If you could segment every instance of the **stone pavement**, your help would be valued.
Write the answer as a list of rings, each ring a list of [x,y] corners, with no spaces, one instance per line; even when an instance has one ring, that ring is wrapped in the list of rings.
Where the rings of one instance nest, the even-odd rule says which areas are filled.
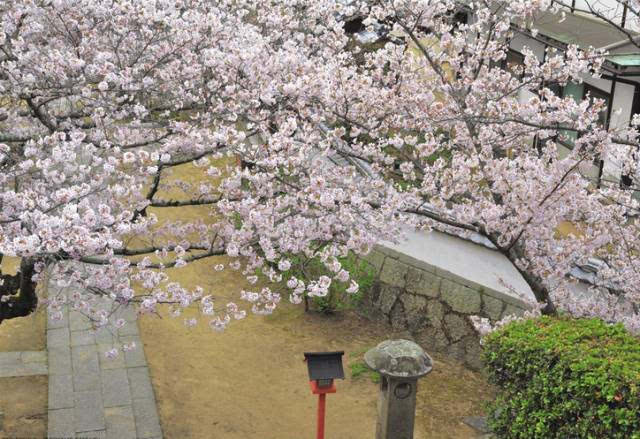
[[[66,437],[129,439],[161,438],[162,434],[149,372],[135,317],[130,313],[120,313],[128,323],[115,334],[103,329],[96,331],[92,329],[90,321],[79,313],[65,309],[61,321],[47,321],[47,343],[49,372],[48,437]],[[106,359],[104,352],[123,343],[135,342],[137,349],[120,355],[115,359]]]
[[[23,352],[0,352],[0,378],[40,375],[45,375],[48,373],[47,366],[47,351],[25,351]]]

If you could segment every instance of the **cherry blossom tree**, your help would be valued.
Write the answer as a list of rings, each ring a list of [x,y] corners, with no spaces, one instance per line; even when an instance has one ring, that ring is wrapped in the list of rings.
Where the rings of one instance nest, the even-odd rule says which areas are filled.
[[[407,227],[483,237],[517,268],[547,313],[562,309],[578,315],[594,314],[638,328],[637,305],[640,301],[638,205],[631,192],[609,184],[595,184],[582,174],[584,166],[608,156],[631,157],[638,141],[635,127],[605,130],[597,121],[604,102],[556,97],[552,87],[599,74],[604,54],[571,46],[564,52],[549,50],[543,61],[525,48],[524,66],[503,68],[509,42],[519,30],[533,33],[536,16],[550,9],[561,14],[562,4],[546,0],[471,2],[412,0],[379,1],[267,0],[258,3],[239,0],[27,0],[0,5],[0,254],[22,258],[19,275],[1,274],[0,321],[32,313],[38,302],[37,284],[83,286],[70,295],[49,291],[45,302],[55,318],[64,302],[84,312],[99,325],[113,324],[112,310],[133,305],[141,315],[167,304],[176,315],[185,307],[198,306],[215,330],[245,314],[235,303],[219,305],[210,291],[188,290],[168,280],[165,269],[226,253],[233,262],[215,269],[239,269],[254,284],[260,271],[274,285],[240,293],[255,313],[271,313],[283,294],[294,302],[326,294],[332,282],[347,283],[349,293],[358,288],[338,260],[349,253],[366,254],[377,241],[400,239]],[[593,284],[600,293],[589,299],[571,293],[569,270],[593,256],[606,262]],[[208,205],[216,221],[160,222],[147,208],[191,206]],[[332,275],[279,282],[295,257],[320,259]],[[166,199],[159,196],[174,167],[192,162],[205,183],[172,182],[185,196]],[[362,18],[362,25],[386,29],[389,33],[373,47],[359,45],[346,24]],[[226,156],[240,158],[241,166],[218,167],[214,161]],[[571,136],[574,148],[564,157],[558,155],[559,142]],[[576,231],[571,237],[558,235],[558,225],[572,223]],[[465,25],[454,20],[461,7],[474,17]],[[111,301],[111,309],[99,310],[92,305],[98,299]],[[636,169],[624,169],[636,183]],[[133,282],[144,291],[134,296]]]

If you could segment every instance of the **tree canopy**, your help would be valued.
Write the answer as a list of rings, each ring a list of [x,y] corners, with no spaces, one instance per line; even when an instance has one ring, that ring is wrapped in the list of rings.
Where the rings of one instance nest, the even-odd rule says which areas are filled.
[[[65,301],[88,313],[95,297],[109,297],[114,307],[133,305],[144,315],[163,303],[174,308],[198,306],[216,330],[244,314],[242,304],[218,305],[210,292],[168,283],[164,269],[222,253],[234,259],[228,268],[240,269],[254,283],[257,270],[276,283],[290,267],[292,255],[320,259],[335,276],[316,279],[289,279],[285,288],[268,287],[241,293],[256,313],[273,311],[282,295],[297,303],[304,296],[324,296],[332,282],[346,282],[352,292],[358,288],[338,262],[338,256],[367,253],[377,241],[399,239],[406,227],[483,237],[515,266],[548,312],[558,309],[622,321],[631,328],[640,328],[637,312],[640,295],[638,202],[619,185],[591,181],[583,171],[590,164],[613,156],[625,159],[625,171],[637,188],[637,175],[631,158],[638,146],[637,117],[630,126],[606,128],[600,122],[603,100],[556,95],[554,87],[582,81],[586,75],[600,75],[604,59],[602,51],[570,45],[563,51],[549,48],[542,60],[525,47],[522,66],[505,65],[510,41],[518,34],[536,35],[535,20],[542,13],[563,13],[563,5],[549,0],[499,0],[488,2],[427,1],[246,0],[27,0],[0,4],[0,254],[22,258],[18,276],[2,274],[0,320],[31,313],[38,302],[36,283],[52,277],[61,287],[75,282],[85,287],[74,295],[50,295],[46,302],[54,317]],[[569,270],[593,257],[604,262],[593,283],[602,292],[590,299],[571,293]],[[159,223],[147,208],[209,205],[216,222],[190,221]],[[195,171],[220,184],[172,182],[187,198],[164,199],[157,196],[174,167],[193,162]],[[345,24],[355,20],[382,33],[375,45],[360,44]],[[221,169],[213,161],[227,156],[240,158],[242,164]],[[100,325],[111,324],[109,312],[99,311],[90,316]],[[134,296],[132,281],[141,284],[148,294]],[[570,237],[557,232],[567,222],[575,231]],[[457,19],[460,10],[472,17],[465,23]],[[572,143],[567,153],[559,154],[561,143]]]

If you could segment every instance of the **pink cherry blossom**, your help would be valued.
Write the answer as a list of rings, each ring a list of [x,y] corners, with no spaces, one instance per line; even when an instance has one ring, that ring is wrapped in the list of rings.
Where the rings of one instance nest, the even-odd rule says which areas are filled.
[[[60,279],[65,286],[50,282],[49,300],[60,295],[99,326],[117,323],[111,316],[122,307],[133,307],[136,316],[156,313],[167,306],[175,317],[188,307],[197,308],[218,331],[250,309],[259,314],[273,313],[284,292],[294,304],[306,296],[326,296],[333,281],[348,283],[348,294],[360,288],[338,261],[350,254],[365,255],[380,241],[399,241],[406,229],[432,230],[482,240],[511,262],[549,313],[559,309],[578,315],[595,315],[639,329],[640,279],[639,201],[616,182],[588,177],[593,163],[617,161],[637,189],[638,115],[629,125],[601,126],[604,101],[556,96],[553,90],[603,73],[604,52],[571,44],[562,51],[549,47],[542,58],[525,46],[522,65],[504,68],[510,42],[520,34],[536,35],[536,18],[567,10],[562,2],[519,0],[464,3],[472,19],[461,25],[454,20],[459,2],[414,0],[357,1],[319,0],[212,1],[130,0],[107,2],[98,0],[3,1],[0,10],[0,254],[22,258],[19,276],[0,273],[0,321],[33,312],[39,301],[37,283]],[[204,260],[214,271],[225,267],[216,257],[231,256],[230,268],[241,270],[254,291],[238,291],[239,308],[218,307],[213,291],[171,283],[166,271]],[[381,23],[389,31],[374,48],[362,44],[344,30],[343,17],[359,14],[366,25]],[[603,262],[590,284],[593,296],[576,295],[569,272],[593,258]],[[281,283],[292,261],[319,260],[331,275]],[[209,217],[164,222],[156,216],[157,209],[202,206]],[[639,0],[619,1],[629,7],[629,22],[638,23]],[[193,174],[187,179],[173,178],[176,167],[190,164]],[[565,225],[573,225],[571,238],[557,233]],[[96,313],[98,300],[109,301],[108,310]]]

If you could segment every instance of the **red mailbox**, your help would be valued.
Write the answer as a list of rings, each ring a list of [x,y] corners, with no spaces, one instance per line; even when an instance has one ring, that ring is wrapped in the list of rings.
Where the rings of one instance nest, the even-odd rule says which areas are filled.
[[[324,439],[325,398],[327,393],[336,393],[336,388],[334,383],[334,379],[344,379],[344,374],[342,362],[343,351],[337,352],[308,352],[304,353],[305,359],[307,363],[311,389],[313,394],[317,394],[319,398],[318,409],[317,439]]]

